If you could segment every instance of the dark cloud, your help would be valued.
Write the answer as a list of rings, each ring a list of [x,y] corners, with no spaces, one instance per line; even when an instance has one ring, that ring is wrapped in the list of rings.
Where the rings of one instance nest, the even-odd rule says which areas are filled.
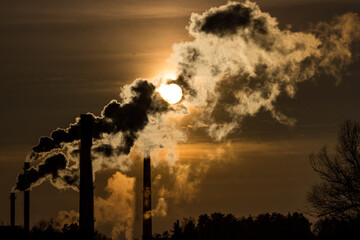
[[[93,148],[92,151],[96,152],[94,153],[99,153],[105,156],[105,157],[109,157],[113,155],[114,149],[111,145],[107,144],[104,144],[98,147]]]
[[[245,6],[241,3],[233,3],[219,9],[209,11],[205,13],[201,19],[197,19],[193,27],[195,32],[203,32],[216,35],[220,37],[236,34],[239,29],[249,28],[253,33],[258,34],[267,34],[268,30],[266,24],[266,19],[262,17],[254,17],[253,14],[254,9]]]
[[[63,154],[59,153],[48,158],[42,163],[35,168],[33,167],[22,173],[18,175],[15,189],[18,190],[22,191],[30,188],[40,180],[48,176],[49,176],[54,180],[56,180],[59,176],[59,170],[62,170],[66,168],[67,162],[66,158]]]
[[[138,80],[131,88],[133,96],[128,104],[122,104],[115,100],[112,100],[109,104],[105,106],[100,118],[90,113],[87,114],[94,118],[93,129],[93,139],[101,139],[104,133],[111,134],[122,132],[124,136],[124,147],[119,151],[125,154],[129,152],[137,136],[137,132],[143,129],[148,122],[148,115],[166,111],[168,110],[168,104],[155,93],[155,86],[147,81],[145,80]],[[79,120],[75,123],[70,125],[70,127],[66,129],[61,129],[59,128],[52,132],[50,137],[41,137],[38,145],[32,148],[34,157],[38,153],[48,152],[56,148],[61,148],[62,144],[72,142],[80,139],[79,124]],[[105,152],[98,148],[99,152],[102,152],[108,155],[110,150],[108,147]]]
[[[106,143],[99,142],[97,146],[93,148],[94,152],[106,157],[110,157],[114,154],[119,155],[129,153],[139,133],[147,124],[149,120],[149,115],[153,115],[170,110],[169,106],[159,95],[155,90],[154,85],[145,80],[137,80],[132,84],[131,91],[130,99],[128,103],[122,104],[115,100],[113,100],[108,104],[104,108],[99,118],[91,113],[86,114],[93,118],[93,122],[92,135],[94,140],[101,140],[104,134],[113,134],[122,133],[122,141],[120,146],[114,147]],[[80,123],[78,118],[76,123],[72,124],[66,129],[57,129],[51,133],[50,137],[41,137],[38,145],[34,147],[30,156],[32,160],[43,158],[43,163],[39,164],[38,169],[33,168],[24,174],[20,174],[17,180],[16,189],[21,190],[26,189],[51,173],[53,179],[58,178],[58,170],[64,170],[67,166],[67,160],[63,154],[52,155],[51,150],[64,148],[64,144],[73,142],[80,139]],[[67,168],[62,179],[63,184],[77,187],[79,178],[78,173],[78,168]],[[69,153],[76,157],[79,151],[75,149]]]
[[[108,133],[127,132],[127,135],[130,136],[136,132],[144,128],[148,120],[148,114],[153,111],[152,98],[155,88],[152,84],[144,80],[139,80],[136,85],[131,88],[134,95],[131,102],[127,104],[123,105],[115,101],[110,102],[104,109],[102,113],[103,117],[97,121],[98,125],[94,127],[98,130],[95,137],[99,138],[101,133]]]
[[[78,122],[75,124],[71,124],[69,128],[65,130],[66,129],[61,129],[59,128],[54,131],[51,133],[51,137],[41,137],[37,146],[33,147],[33,151],[38,153],[41,152],[47,152],[55,148],[57,148],[61,147],[61,143],[66,143],[74,141],[79,139],[79,126]]]
[[[79,189],[80,178],[79,173],[77,169],[75,169],[70,173],[72,174],[65,175],[62,179],[64,183],[65,181],[65,184],[69,186],[73,186],[75,189]]]
[[[231,5],[227,8],[221,11],[214,12],[209,14],[204,20],[204,22],[198,22],[200,30],[207,33],[210,33],[222,36],[228,34],[235,34],[239,27],[246,27],[250,25],[251,19],[251,11],[250,9],[239,4]]]

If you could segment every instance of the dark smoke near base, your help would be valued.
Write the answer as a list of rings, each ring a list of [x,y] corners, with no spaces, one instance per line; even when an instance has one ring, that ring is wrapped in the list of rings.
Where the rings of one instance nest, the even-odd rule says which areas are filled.
[[[53,181],[57,181],[56,180],[59,176],[59,171],[65,169],[67,164],[67,160],[63,154],[56,154],[46,159],[43,163],[39,164],[36,168],[32,167],[29,169],[24,173],[19,174],[18,177],[15,189],[21,191],[23,191],[29,189],[32,184],[36,183],[40,180],[49,176]]]
[[[155,86],[145,80],[139,80],[131,89],[134,95],[131,102],[123,105],[115,100],[112,100],[103,110],[100,117],[90,114],[94,118],[93,135],[93,139],[100,139],[104,133],[111,134],[120,132],[124,132],[124,147],[117,149],[119,154],[123,153],[128,154],[136,138],[136,133],[144,128],[148,121],[148,115],[154,114],[160,112],[166,111],[169,105],[159,97],[154,94]],[[68,143],[80,139],[79,130],[79,122],[73,124],[72,123],[68,129],[57,129],[51,133],[50,137],[41,137],[38,145],[33,148],[33,155],[36,160],[36,153],[48,152],[56,148],[60,148],[63,143]],[[101,153],[103,149],[108,155],[111,150],[104,146],[104,148],[100,147],[96,150]]]
[[[129,103],[122,104],[114,100],[104,107],[100,117],[94,115],[89,113],[94,119],[93,134],[93,139],[101,139],[104,134],[115,134],[121,132],[123,142],[119,147],[115,148],[107,144],[102,144],[94,148],[93,151],[106,157],[114,155],[128,154],[136,139],[139,131],[143,129],[149,121],[148,117],[155,114],[168,111],[168,104],[159,95],[155,90],[154,85],[145,80],[137,80],[131,88],[132,96]],[[58,153],[55,155],[46,156],[38,166],[37,168],[32,168],[25,174],[19,174],[17,178],[15,189],[23,191],[30,188],[34,185],[38,185],[40,180],[46,177],[50,177],[55,183],[60,176],[57,172],[67,168],[69,164],[64,154]],[[80,139],[79,124],[79,120],[76,123],[72,124],[66,129],[57,129],[51,133],[50,137],[41,137],[38,145],[33,148],[29,158],[35,162],[38,158],[43,158],[43,155],[53,151],[57,151],[63,148],[64,144],[71,143]],[[72,170],[61,177],[62,183],[77,188],[78,186],[79,175],[76,168],[72,168]],[[79,151],[76,149],[71,153],[76,156]]]

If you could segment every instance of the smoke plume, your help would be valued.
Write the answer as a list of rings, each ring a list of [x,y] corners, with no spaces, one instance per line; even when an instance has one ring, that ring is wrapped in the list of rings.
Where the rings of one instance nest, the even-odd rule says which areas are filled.
[[[285,115],[277,108],[276,101],[282,93],[293,99],[299,83],[325,74],[340,82],[342,73],[353,60],[351,47],[360,40],[360,20],[357,14],[349,13],[336,17],[329,23],[319,23],[306,32],[294,32],[289,29],[281,29],[278,25],[277,19],[262,11],[256,3],[246,2],[230,2],[222,6],[212,8],[201,14],[192,13],[187,29],[194,40],[175,44],[169,60],[175,67],[177,78],[172,81],[160,75],[149,80],[138,79],[132,83],[123,87],[120,94],[121,101],[113,100],[105,106],[99,117],[89,113],[94,118],[93,135],[92,161],[94,173],[110,167],[122,171],[110,178],[108,188],[110,195],[108,199],[97,198],[95,202],[98,222],[114,219],[127,223],[119,226],[114,222],[113,236],[118,236],[122,232],[131,237],[129,226],[133,223],[133,219],[127,215],[120,214],[133,208],[133,185],[135,180],[124,175],[134,165],[130,154],[151,155],[155,169],[163,167],[155,158],[161,157],[166,160],[168,175],[172,175],[177,184],[173,184],[174,189],[159,187],[159,200],[154,212],[166,216],[167,202],[166,198],[173,197],[169,192],[176,192],[188,201],[194,198],[200,181],[199,175],[206,173],[208,167],[205,161],[198,169],[192,169],[189,163],[177,164],[178,156],[176,145],[187,140],[186,128],[205,129],[212,139],[219,141],[225,138],[236,129],[240,128],[244,116],[253,116],[261,110],[269,111],[276,121],[289,126],[296,124],[296,119]],[[78,188],[78,174],[79,118],[66,129],[56,129],[47,137],[41,137],[38,145],[34,146],[29,158],[33,166],[27,173],[18,175],[15,190],[25,190],[38,185],[48,178],[56,188]],[[162,99],[157,90],[161,85],[168,83],[176,83],[182,88],[183,96],[179,103],[170,105]],[[121,187],[121,193],[115,192],[115,187]],[[182,187],[185,182],[187,187]]]
[[[179,77],[175,82],[188,91],[184,101],[188,109],[194,109],[196,120],[192,126],[209,125],[208,130],[209,135],[216,140],[221,140],[234,130],[239,127],[244,116],[251,116],[257,113],[261,109],[269,111],[276,120],[283,124],[294,125],[296,120],[283,114],[276,106],[276,101],[279,95],[284,93],[291,97],[295,96],[298,83],[315,78],[321,74],[330,75],[339,81],[341,74],[351,62],[351,45],[354,41],[358,41],[360,32],[359,15],[350,13],[335,18],[331,23],[320,23],[308,32],[293,32],[288,29],[280,30],[277,20],[266,13],[261,11],[257,4],[247,1],[243,3],[230,2],[226,5],[211,9],[201,14],[192,13],[188,29],[190,34],[195,40],[174,45],[174,52],[169,60],[177,67]]]
[[[134,222],[135,212],[135,194],[134,192],[135,178],[128,177],[120,172],[116,172],[109,180],[105,190],[110,194],[107,198],[103,198],[99,197],[95,198],[95,217],[97,220],[96,224],[99,226],[109,224],[113,226],[112,231],[112,239],[119,239],[119,236],[122,235],[126,237],[126,239],[132,239],[132,230]]]
[[[141,130],[146,126],[151,116],[168,110],[168,105],[159,95],[155,90],[155,86],[151,83],[145,80],[136,80],[130,87],[130,92],[122,104],[114,100],[104,107],[100,117],[90,114],[94,120],[93,132],[94,146],[93,151],[95,157],[100,155],[108,158],[112,156],[127,155],[132,147]],[[30,157],[31,162],[39,162],[37,168],[32,168],[24,174],[19,174],[15,188],[17,190],[24,190],[29,189],[42,183],[47,176],[50,179],[52,184],[59,188],[64,188],[69,187],[77,189],[79,176],[77,159],[80,135],[79,128],[79,118],[77,118],[76,123],[72,124],[66,129],[57,129],[51,133],[50,137],[41,137],[38,144],[32,150]],[[106,140],[113,140],[117,138],[116,145],[106,142],[115,142]],[[63,152],[68,156],[66,158]]]
[[[55,223],[54,225],[57,230],[59,230],[63,229],[64,226],[69,226],[72,224],[78,224],[79,214],[79,213],[72,210],[68,211],[62,211],[59,211],[57,218],[55,219]]]
[[[56,186],[60,186],[64,185],[67,178],[65,174],[71,170],[71,168],[66,169],[67,165],[67,159],[63,154],[59,153],[60,154],[53,155],[44,160],[45,161],[41,163],[36,167],[32,167],[23,173],[18,175],[18,180],[16,184],[15,189],[22,191],[29,189],[40,184],[47,179],[50,179],[51,183]]]

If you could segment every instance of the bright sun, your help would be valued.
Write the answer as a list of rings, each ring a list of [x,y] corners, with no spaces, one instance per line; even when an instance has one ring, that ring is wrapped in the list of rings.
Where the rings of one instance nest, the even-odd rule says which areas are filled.
[[[182,89],[176,84],[172,84],[168,85],[161,85],[159,89],[158,90],[165,101],[166,101],[171,104],[174,104],[180,101],[182,97]]]

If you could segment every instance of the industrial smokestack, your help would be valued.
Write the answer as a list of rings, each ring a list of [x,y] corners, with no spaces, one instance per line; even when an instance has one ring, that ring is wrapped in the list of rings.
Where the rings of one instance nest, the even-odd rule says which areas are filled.
[[[151,172],[150,157],[146,157],[145,159],[144,157],[144,162],[143,183],[143,240],[151,240],[152,238],[152,226],[151,205]]]
[[[30,222],[30,192],[29,190],[25,190],[24,193],[24,230],[26,234],[29,234]],[[25,162],[24,165],[24,174],[26,177],[26,173],[30,167],[30,162]]]
[[[90,115],[82,114],[80,122],[80,136],[81,140],[80,151],[80,195],[79,218],[79,225],[80,231],[84,239],[92,239],[94,235],[94,208],[93,185],[93,181],[91,157],[92,133],[93,117]]]
[[[15,226],[15,201],[16,197],[15,192],[11,192],[10,197],[10,226],[13,227]]]

